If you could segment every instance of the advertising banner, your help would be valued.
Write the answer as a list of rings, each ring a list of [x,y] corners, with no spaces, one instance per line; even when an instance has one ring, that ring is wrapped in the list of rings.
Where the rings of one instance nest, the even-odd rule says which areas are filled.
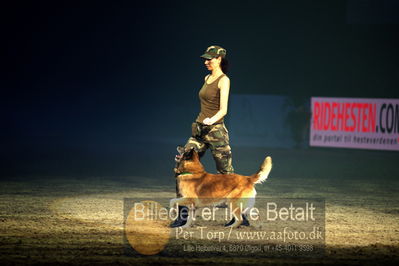
[[[399,99],[334,98],[318,97],[311,97],[311,109],[312,113],[310,131],[310,146],[351,148],[366,149],[389,150],[399,150]]]

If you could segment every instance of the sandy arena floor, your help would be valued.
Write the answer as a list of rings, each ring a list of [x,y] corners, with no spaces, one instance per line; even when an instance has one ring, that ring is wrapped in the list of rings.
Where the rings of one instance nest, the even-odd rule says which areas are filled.
[[[221,256],[192,258],[188,256],[179,257],[159,254],[152,256],[133,256],[126,253],[126,245],[124,241],[123,210],[123,199],[135,197],[161,197],[170,198],[174,197],[174,186],[150,186],[152,179],[140,184],[131,184],[128,178],[117,180],[92,178],[83,180],[59,179],[37,179],[29,181],[1,181],[0,216],[1,262],[7,264],[54,264],[108,264],[112,263],[123,264],[201,264],[209,263],[228,264],[262,264],[266,263],[279,264],[315,264],[385,264],[399,260],[399,181],[386,183],[376,180],[361,183],[357,180],[346,181],[276,178],[258,187],[258,197],[266,197],[270,195],[293,198],[324,198],[326,202],[326,249],[324,257],[306,258],[272,257],[268,258],[244,257],[225,257]]]

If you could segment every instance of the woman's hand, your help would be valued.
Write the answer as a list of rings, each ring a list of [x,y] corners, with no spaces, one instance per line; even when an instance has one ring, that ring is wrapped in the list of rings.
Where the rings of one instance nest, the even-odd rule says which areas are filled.
[[[212,125],[214,123],[211,118],[207,118],[209,117],[205,118],[203,121],[203,124],[208,125]]]

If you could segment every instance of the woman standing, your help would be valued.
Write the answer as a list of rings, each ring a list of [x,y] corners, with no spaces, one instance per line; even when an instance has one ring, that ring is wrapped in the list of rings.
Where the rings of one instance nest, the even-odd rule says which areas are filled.
[[[183,149],[187,151],[193,148],[198,152],[200,159],[204,154],[209,147],[215,161],[218,173],[233,173],[234,169],[232,165],[232,155],[229,140],[228,131],[224,124],[224,118],[227,113],[228,107],[228,102],[230,86],[230,80],[226,74],[228,65],[226,57],[226,50],[219,46],[214,45],[207,48],[205,52],[201,57],[205,59],[205,66],[211,73],[206,76],[202,87],[199,92],[200,106],[200,112],[192,126],[192,134]],[[176,227],[183,226],[186,222],[188,214],[188,209],[184,206],[179,206],[179,217],[172,223],[171,227]],[[178,184],[176,184],[176,189],[177,197],[183,196],[179,193]]]
[[[226,50],[219,46],[210,46],[201,57],[205,59],[205,66],[212,73],[205,77],[205,81],[199,93],[200,105],[200,112],[192,126],[192,135],[187,142],[185,146],[185,151],[194,148],[199,154],[201,158],[209,147],[215,161],[218,173],[233,173],[234,169],[232,165],[232,156],[229,141],[228,131],[224,124],[224,116],[227,114],[230,85],[230,80],[226,74],[227,70]]]

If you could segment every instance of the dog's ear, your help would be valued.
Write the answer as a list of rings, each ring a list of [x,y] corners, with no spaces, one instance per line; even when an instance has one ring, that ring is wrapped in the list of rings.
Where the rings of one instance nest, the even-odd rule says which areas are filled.
[[[193,150],[192,159],[192,160],[197,161],[199,161],[199,155],[197,151],[195,150]]]
[[[185,160],[189,160],[193,157],[194,149],[195,148],[190,148],[190,149],[184,152],[183,157]]]

